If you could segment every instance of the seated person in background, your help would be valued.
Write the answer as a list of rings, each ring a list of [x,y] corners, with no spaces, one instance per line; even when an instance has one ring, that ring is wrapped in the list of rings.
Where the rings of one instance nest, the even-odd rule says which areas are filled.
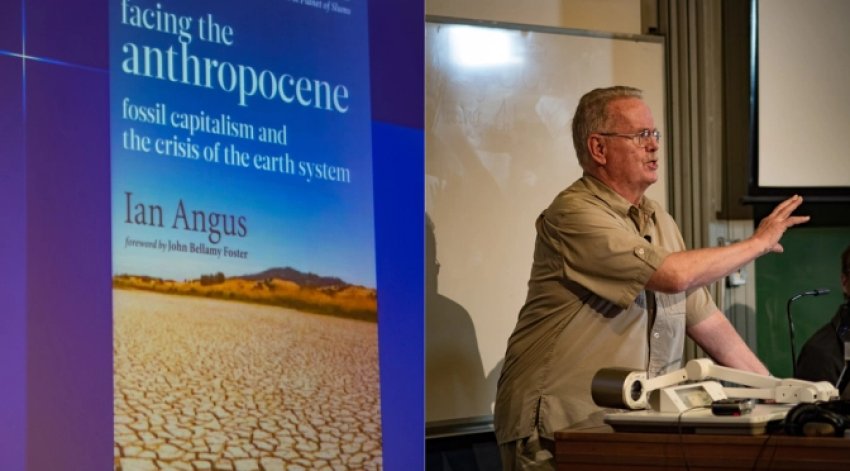
[[[844,342],[850,342],[850,245],[843,252],[841,258],[841,284],[844,296],[844,301],[830,322],[821,327],[805,344],[798,358],[796,370],[798,378],[811,381],[827,381],[835,385],[844,367]],[[844,388],[846,391],[839,391],[845,399],[850,393],[850,388]]]

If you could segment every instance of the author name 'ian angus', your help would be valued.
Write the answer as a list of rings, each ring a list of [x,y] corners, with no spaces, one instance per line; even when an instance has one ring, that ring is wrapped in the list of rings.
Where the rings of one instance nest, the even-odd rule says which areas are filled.
[[[217,244],[226,236],[242,238],[248,235],[247,217],[243,216],[197,209],[191,209],[187,210],[183,200],[179,198],[173,218],[169,218],[171,228],[174,229],[195,232],[206,233],[210,243]],[[148,204],[133,201],[132,192],[125,191],[125,215],[124,224],[142,225],[161,228],[165,227],[165,212],[162,206],[157,204]]]

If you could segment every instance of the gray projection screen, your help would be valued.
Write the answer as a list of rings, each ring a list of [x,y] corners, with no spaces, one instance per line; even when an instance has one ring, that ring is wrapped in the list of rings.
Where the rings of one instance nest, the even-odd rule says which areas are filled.
[[[850,26],[850,2],[843,0],[759,0],[758,5],[758,126],[757,187],[798,188],[834,187],[839,194],[847,195],[850,190],[850,156],[847,151],[847,137],[850,133],[850,88],[847,84],[850,76]]]
[[[644,36],[616,36],[549,28],[530,29],[520,26],[449,22],[429,18],[426,27],[426,258],[428,285],[426,295],[426,423],[431,424],[480,420],[491,416],[496,384],[507,341],[525,297],[533,247],[535,219],[558,193],[581,175],[571,140],[570,121],[580,96],[589,89],[617,84],[641,88],[663,135],[666,131],[664,47],[661,38]],[[649,196],[667,206],[667,183],[664,177],[649,190]],[[660,151],[662,167],[667,160],[663,144]]]

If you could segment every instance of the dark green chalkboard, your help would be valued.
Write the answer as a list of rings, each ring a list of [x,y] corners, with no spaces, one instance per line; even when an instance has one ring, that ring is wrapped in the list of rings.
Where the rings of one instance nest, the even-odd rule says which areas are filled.
[[[775,377],[792,377],[791,351],[786,310],[787,300],[797,293],[818,288],[827,288],[832,291],[829,295],[813,297],[809,296],[801,298],[792,304],[791,311],[794,323],[796,351],[798,356],[804,343],[816,330],[830,319],[843,299],[840,283],[840,254],[850,243],[850,227],[799,227],[788,230],[781,242],[786,252],[779,254],[768,254],[756,260],[757,353]]]

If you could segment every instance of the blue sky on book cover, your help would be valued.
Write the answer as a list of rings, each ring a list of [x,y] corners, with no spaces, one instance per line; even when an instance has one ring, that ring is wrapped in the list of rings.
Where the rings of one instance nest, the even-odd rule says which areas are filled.
[[[269,268],[289,266],[300,271],[341,278],[348,283],[375,288],[368,48],[366,3],[300,0],[236,2],[146,2],[122,0],[111,3],[110,45],[113,251],[114,273],[152,276],[177,280],[193,279],[208,273],[223,272],[227,277],[255,273]]]

